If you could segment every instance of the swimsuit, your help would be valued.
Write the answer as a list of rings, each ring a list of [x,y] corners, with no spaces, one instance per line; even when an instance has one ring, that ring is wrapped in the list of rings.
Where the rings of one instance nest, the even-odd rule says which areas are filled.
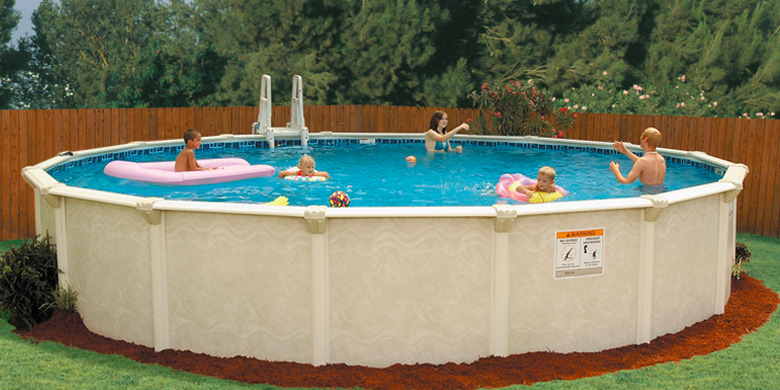
[[[441,142],[437,141],[435,144],[434,150],[439,150],[448,151],[449,147],[449,143],[447,142]]]

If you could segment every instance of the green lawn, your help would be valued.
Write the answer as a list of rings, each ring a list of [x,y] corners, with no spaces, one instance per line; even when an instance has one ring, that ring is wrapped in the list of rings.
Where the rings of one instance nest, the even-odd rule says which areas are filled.
[[[154,365],[146,365],[118,356],[104,355],[63,346],[49,342],[34,344],[19,338],[11,332],[12,328],[6,321],[0,319],[0,389],[95,389],[118,388],[157,389],[278,389],[273,386],[249,385],[180,372]],[[558,381],[535,384],[532,389],[761,389],[780,388],[780,318],[775,311],[769,323],[726,350],[679,362],[571,381]],[[739,234],[737,240],[745,243],[753,255],[747,266],[750,275],[761,280],[776,292],[780,291],[780,239]],[[0,251],[8,248],[8,242],[0,242]],[[514,386],[510,389],[528,388],[523,386]]]

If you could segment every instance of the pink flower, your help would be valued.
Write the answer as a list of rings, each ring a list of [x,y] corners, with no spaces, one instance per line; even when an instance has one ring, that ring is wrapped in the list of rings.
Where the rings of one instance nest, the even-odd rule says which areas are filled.
[[[502,113],[497,111],[493,113],[497,118],[502,119]]]
[[[574,118],[577,118],[579,116],[577,115],[579,114],[575,113],[573,115]]]
[[[487,90],[487,83],[483,83],[482,88],[482,90]]]
[[[607,71],[603,71],[602,75],[605,76],[609,73]]]
[[[468,118],[464,121],[467,123],[470,123],[472,120],[472,118]]]

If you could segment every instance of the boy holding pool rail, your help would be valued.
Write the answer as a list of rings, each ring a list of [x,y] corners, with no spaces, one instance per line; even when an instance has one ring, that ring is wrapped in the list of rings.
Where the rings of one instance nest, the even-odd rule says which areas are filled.
[[[666,171],[666,165],[664,157],[659,154],[656,150],[662,139],[662,134],[658,129],[651,127],[647,127],[643,132],[640,138],[640,145],[643,149],[644,155],[639,157],[627,149],[622,141],[614,141],[613,148],[619,152],[625,155],[634,163],[632,168],[628,175],[624,177],[621,173],[619,164],[614,161],[610,161],[610,169],[619,183],[626,184],[632,183],[638,178],[643,185],[642,189],[644,193],[655,194],[665,191],[664,183]]]

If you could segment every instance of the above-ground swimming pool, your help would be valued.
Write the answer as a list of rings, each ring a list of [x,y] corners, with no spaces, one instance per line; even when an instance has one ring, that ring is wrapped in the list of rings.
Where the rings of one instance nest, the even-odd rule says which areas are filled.
[[[734,260],[736,200],[748,168],[696,152],[660,150],[670,160],[669,192],[640,196],[635,187],[612,184],[619,194],[599,200],[603,190],[589,190],[577,179],[592,173],[559,162],[562,155],[588,151],[618,160],[606,143],[526,137],[462,136],[465,155],[425,155],[419,135],[312,133],[308,149],[293,139],[277,139],[278,147],[254,152],[284,157],[272,163],[278,170],[294,164],[302,152],[310,153],[335,179],[320,183],[292,183],[272,178],[244,192],[260,193],[260,198],[180,200],[162,193],[126,195],[61,183],[55,179],[67,166],[104,163],[116,158],[170,158],[183,145],[180,140],[130,144],[58,156],[22,171],[36,194],[36,229],[41,234],[49,233],[57,244],[61,281],[78,291],[78,306],[86,326],[95,333],[152,347],[187,350],[219,356],[246,356],[275,361],[292,361],[315,364],[342,363],[382,367],[394,364],[468,362],[486,356],[549,350],[559,352],[592,351],[645,342],[723,312],[730,288],[730,268]],[[540,165],[552,165],[558,172],[557,182],[573,192],[568,200],[528,206],[498,199],[490,189],[504,172],[534,174]],[[358,171],[383,181],[396,193],[376,195],[341,175],[357,169],[338,164],[353,148],[373,143],[379,159],[392,150],[393,172],[385,174],[369,160]],[[484,177],[460,188],[460,175],[437,176],[482,147],[516,153],[516,160],[467,164],[466,169]],[[205,136],[202,144],[224,149],[263,148],[263,136]],[[684,171],[694,166],[706,174],[688,187],[670,183],[678,167]],[[350,208],[324,208],[330,191],[346,190],[354,200]],[[438,195],[408,195],[419,185],[398,176],[423,174]],[[438,207],[445,196],[468,191],[482,201]],[[291,207],[270,206],[258,203],[281,194],[291,198]],[[417,167],[408,167],[404,159],[410,145],[416,149]],[[532,158],[539,149],[553,151],[553,158]],[[391,199],[374,207],[354,207],[377,203],[372,196]],[[425,199],[427,203],[394,203],[401,199]],[[210,146],[196,153],[199,158],[209,158]],[[133,150],[163,151],[157,157]],[[598,175],[612,176],[605,166]],[[206,199],[199,194],[180,199]]]
[[[325,182],[307,182],[280,180],[275,175],[228,183],[194,186],[165,186],[112,177],[103,173],[103,168],[112,160],[124,160],[136,162],[173,161],[183,146],[140,149],[132,154],[125,152],[100,155],[57,166],[47,171],[59,182],[72,186],[147,197],[161,197],[168,199],[253,203],[264,203],[282,194],[295,206],[327,205],[329,196],[335,191],[344,191],[350,196],[353,207],[412,206],[491,206],[497,203],[519,203],[498,196],[494,187],[503,173],[522,173],[535,179],[540,166],[551,165],[556,171],[556,182],[571,192],[563,201],[635,197],[642,195],[638,182],[631,185],[619,184],[609,170],[610,160],[619,161],[626,175],[632,164],[629,159],[611,149],[558,145],[554,148],[540,148],[538,144],[525,142],[471,144],[461,153],[426,153],[422,140],[408,139],[401,143],[394,139],[355,139],[349,140],[315,139],[307,146],[293,145],[268,149],[264,142],[242,143],[237,148],[221,142],[208,144],[196,153],[200,160],[216,158],[242,158],[253,164],[274,166],[277,172],[296,165],[301,155],[308,154],[314,158],[319,169],[328,171],[332,179]],[[667,190],[674,190],[714,182],[721,178],[726,169],[711,164],[670,157],[667,172]],[[416,163],[406,163],[406,156],[415,156]]]

